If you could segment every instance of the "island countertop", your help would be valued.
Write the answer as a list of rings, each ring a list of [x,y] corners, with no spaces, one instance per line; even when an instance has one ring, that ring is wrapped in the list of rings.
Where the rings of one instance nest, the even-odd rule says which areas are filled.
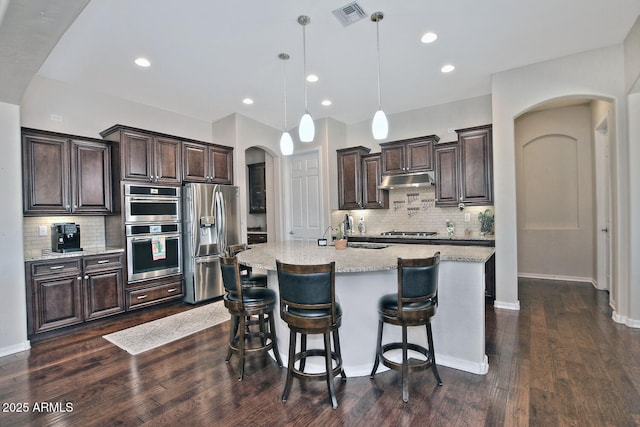
[[[476,263],[484,263],[494,254],[495,249],[491,247],[460,246],[440,245],[436,247],[428,245],[391,244],[387,247],[380,249],[357,248],[349,247],[343,250],[338,250],[333,246],[320,247],[314,242],[289,241],[254,245],[250,250],[239,253],[237,257],[240,263],[251,267],[274,271],[276,270],[276,259],[286,263],[297,264],[321,264],[336,261],[336,273],[347,273],[392,270],[397,268],[397,258],[422,258],[431,257],[435,252],[440,251],[442,261],[452,261]]]

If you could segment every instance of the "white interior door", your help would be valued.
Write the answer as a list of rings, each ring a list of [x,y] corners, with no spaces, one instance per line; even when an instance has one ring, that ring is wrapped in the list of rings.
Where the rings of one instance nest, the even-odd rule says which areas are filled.
[[[291,240],[302,240],[315,242],[317,238],[321,237],[324,228],[322,212],[323,208],[322,199],[319,151],[311,151],[289,157],[289,178],[290,206],[289,210],[290,214],[289,229],[287,238]]]
[[[597,285],[598,289],[607,290],[611,290],[610,282],[611,268],[611,246],[610,237],[611,233],[610,218],[610,184],[609,151],[609,118],[605,117],[596,128],[595,135],[595,146],[596,154],[595,158],[596,178],[597,251]],[[614,297],[610,293],[610,299]]]

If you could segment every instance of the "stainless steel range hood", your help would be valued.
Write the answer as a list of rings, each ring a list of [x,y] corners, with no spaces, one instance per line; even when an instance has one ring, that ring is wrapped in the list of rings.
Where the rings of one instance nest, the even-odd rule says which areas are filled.
[[[420,173],[394,175],[388,175],[382,176],[381,184],[377,187],[384,190],[403,188],[411,188],[431,186],[435,184],[434,178],[432,172],[426,172]]]

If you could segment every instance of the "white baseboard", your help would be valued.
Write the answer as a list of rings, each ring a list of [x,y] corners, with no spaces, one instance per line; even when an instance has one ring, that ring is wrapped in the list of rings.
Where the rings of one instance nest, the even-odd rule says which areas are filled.
[[[612,315],[611,317],[614,322],[625,325],[632,328],[640,328],[640,320],[631,319],[625,316],[622,316],[614,310],[613,309]]]
[[[30,345],[30,341],[25,341],[25,342],[18,344],[6,347],[0,348],[0,357],[6,356],[9,355],[28,350],[31,348]]]
[[[495,308],[504,309],[515,311],[519,311],[520,309],[520,303],[521,302],[517,301],[514,303],[495,300],[493,304],[494,309]]]
[[[571,276],[557,275],[547,274],[525,273],[518,273],[518,278],[525,278],[546,280],[563,281],[573,282],[590,283],[597,288],[597,283],[594,279],[589,277]]]

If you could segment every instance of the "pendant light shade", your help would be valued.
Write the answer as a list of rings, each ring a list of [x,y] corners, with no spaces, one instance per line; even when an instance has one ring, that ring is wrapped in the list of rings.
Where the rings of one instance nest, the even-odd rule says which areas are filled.
[[[380,54],[379,31],[379,23],[383,18],[384,16],[382,12],[376,12],[371,15],[371,20],[376,23],[376,34],[377,56],[377,80],[378,102],[378,109],[373,118],[371,128],[374,139],[379,140],[387,138],[388,134],[388,121],[386,116],[382,109],[381,104],[380,66]]]
[[[284,121],[283,132],[280,139],[280,146],[281,154],[286,156],[292,154],[294,149],[293,142],[291,136],[287,130],[287,96],[286,73],[286,61],[291,57],[286,53],[281,53],[277,56],[283,61],[283,77],[284,99]]]
[[[308,111],[307,102],[306,68],[306,25],[310,23],[310,18],[304,15],[298,16],[298,23],[303,27],[303,58],[304,80],[304,96],[305,112],[300,121],[298,129],[299,135],[300,142],[312,142],[315,135],[315,128],[312,117]]]
[[[386,139],[388,135],[388,123],[387,118],[384,112],[380,108],[375,114],[372,121],[371,128],[373,136],[377,140]]]

